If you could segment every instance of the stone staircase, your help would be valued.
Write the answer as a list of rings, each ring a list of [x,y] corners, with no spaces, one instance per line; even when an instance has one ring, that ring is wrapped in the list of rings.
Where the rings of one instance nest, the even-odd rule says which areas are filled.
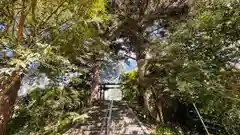
[[[69,129],[64,135],[107,135],[107,130],[109,131],[109,135],[149,135],[146,126],[145,126],[140,122],[138,120],[126,103],[121,101],[115,101],[113,102],[112,111],[111,115],[110,126],[107,126],[108,116],[106,116],[110,102],[111,101],[104,101],[99,104],[99,105],[92,108],[88,111],[88,118],[86,118],[84,122]]]

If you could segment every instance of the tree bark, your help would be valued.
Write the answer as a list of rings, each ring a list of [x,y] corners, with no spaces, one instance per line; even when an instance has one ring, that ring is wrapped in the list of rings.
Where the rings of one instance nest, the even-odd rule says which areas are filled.
[[[149,82],[149,78],[146,77],[146,70],[148,62],[148,59],[139,57],[137,57],[138,74],[139,78],[139,87],[138,87],[142,100],[143,100],[142,103],[144,107],[145,111],[149,112],[150,115],[156,119],[156,121],[163,123],[164,122],[163,113],[163,106],[162,102],[158,101],[162,99],[158,99],[156,93],[155,93],[151,90],[147,90],[148,86],[151,85],[152,81],[151,81],[152,79],[151,78]],[[154,100],[154,104],[152,107],[150,103],[152,101],[150,100]],[[152,94],[154,99],[151,99],[150,98]]]
[[[6,129],[7,123],[11,117],[13,113],[15,101],[16,101],[17,95],[19,89],[21,84],[22,74],[21,74],[17,72],[13,72],[11,82],[9,85],[1,86],[2,90],[0,93],[0,135],[4,135]]]
[[[101,65],[100,61],[96,61],[93,68],[93,78],[91,92],[91,101],[90,99],[91,103],[92,103],[99,100],[100,96],[99,98],[98,88],[99,90],[100,76],[100,65]]]
[[[23,36],[23,31],[24,25],[27,15],[27,8],[26,10],[27,6],[25,5],[26,3],[26,1],[24,0],[22,2],[22,6],[20,18],[18,26],[17,37],[19,43],[21,43]]]
[[[146,59],[142,59],[137,57],[137,61],[138,73],[139,85],[138,89],[140,93],[140,95],[143,101],[142,100],[143,104],[143,105],[146,111],[149,111],[148,99],[147,92],[144,87],[143,85],[144,83],[145,70],[147,63],[148,63]]]
[[[155,109],[157,110],[155,110],[157,113],[157,119],[156,117],[157,122],[159,122],[164,123],[164,119],[163,108],[163,103],[160,101],[156,101],[155,104]]]

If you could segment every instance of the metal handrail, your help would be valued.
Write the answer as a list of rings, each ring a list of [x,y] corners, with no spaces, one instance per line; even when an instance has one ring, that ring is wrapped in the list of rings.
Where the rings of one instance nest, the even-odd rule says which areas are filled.
[[[146,131],[148,130],[143,127],[145,126],[142,126],[142,123],[138,118],[134,112],[129,106],[127,102],[125,102],[125,103],[128,108],[129,111],[130,109],[130,111],[134,117],[141,129],[144,133],[144,135],[149,135],[150,134],[149,131]]]
[[[194,102],[193,105],[195,109],[200,120],[207,134],[207,135],[211,135],[210,134],[205,124],[201,115],[200,114],[200,113],[197,108]]]
[[[111,127],[110,129],[111,124],[111,120],[112,110],[113,104],[113,100],[111,100],[109,113],[107,125],[107,134],[105,135],[109,135],[110,133],[110,131]]]
[[[107,116],[110,108],[110,104],[108,104],[108,107],[104,118],[102,126],[101,125],[100,135],[104,135],[103,132],[104,126],[105,126],[107,121],[105,120],[107,120]]]
[[[113,101],[112,99],[111,101],[108,105],[108,108],[106,112],[102,126],[101,125],[100,135],[104,135],[105,132],[103,132],[104,127],[107,123],[106,130],[107,131],[106,135],[109,135],[110,133],[110,131],[111,127],[110,129],[111,123],[111,116],[112,118],[111,114],[112,115]]]

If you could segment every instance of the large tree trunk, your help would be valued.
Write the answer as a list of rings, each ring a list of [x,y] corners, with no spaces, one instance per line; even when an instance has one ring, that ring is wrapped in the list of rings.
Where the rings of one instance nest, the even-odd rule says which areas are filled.
[[[145,94],[145,90],[143,85],[144,83],[145,69],[147,62],[147,60],[143,59],[141,59],[137,57],[137,61],[138,73],[138,77],[139,85],[138,89],[142,98],[145,109],[146,109],[148,105],[147,106],[147,102],[146,99],[147,101]]]
[[[21,84],[21,80],[22,76],[21,74],[17,72],[13,72],[12,76],[11,83],[8,85],[2,83],[1,86],[2,91],[0,93],[0,135],[4,135],[7,123],[11,117],[13,113],[15,101],[17,97],[17,94]]]
[[[144,106],[145,111],[146,111],[159,122],[164,123],[163,112],[163,104],[156,94],[153,90],[149,90],[148,88],[151,84],[153,80],[154,79],[146,77],[146,70],[148,62],[148,60],[147,58],[143,58],[137,57],[138,74],[139,78],[139,87],[138,87],[141,97],[143,106]]]
[[[91,92],[91,103],[92,103],[99,100],[99,92],[98,92],[100,80],[100,63],[101,65],[100,61],[96,61],[93,68],[93,78]]]

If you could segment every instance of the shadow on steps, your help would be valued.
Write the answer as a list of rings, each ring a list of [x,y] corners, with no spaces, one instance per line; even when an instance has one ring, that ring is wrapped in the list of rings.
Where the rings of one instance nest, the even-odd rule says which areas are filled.
[[[110,105],[110,101],[102,101],[101,103],[88,109],[86,113],[88,116],[82,123],[78,124],[75,125],[68,130],[64,135],[106,135],[107,133],[107,127],[106,120],[107,122],[106,114],[108,111],[108,105]],[[135,118],[136,116],[133,115],[127,106],[125,102],[121,101],[114,101],[113,103],[111,119],[111,125],[109,129],[111,133],[111,135],[131,135],[145,135],[143,130],[142,129],[142,128],[138,122]]]

